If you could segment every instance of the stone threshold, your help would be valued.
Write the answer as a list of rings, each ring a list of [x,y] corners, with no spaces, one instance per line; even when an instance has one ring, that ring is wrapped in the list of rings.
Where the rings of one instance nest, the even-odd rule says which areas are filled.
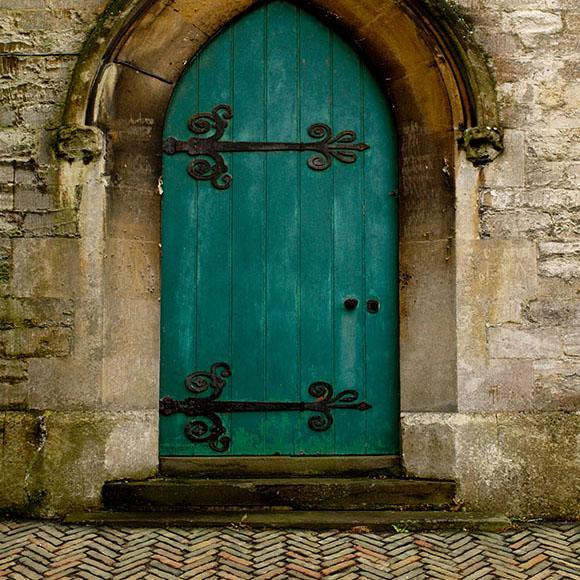
[[[137,512],[99,511],[71,513],[63,521],[67,524],[81,524],[97,526],[130,527],[222,527],[233,526],[253,528],[288,529],[308,529],[317,530],[328,529],[347,530],[359,532],[374,531],[387,531],[400,532],[428,530],[468,530],[490,532],[495,532],[507,529],[512,525],[510,519],[503,515],[468,512],[428,511],[263,511],[195,512]]]
[[[159,473],[165,477],[255,478],[268,477],[303,477],[328,476],[387,475],[393,477],[401,477],[401,459],[399,455],[380,455],[346,456],[280,456],[176,457],[160,457]]]

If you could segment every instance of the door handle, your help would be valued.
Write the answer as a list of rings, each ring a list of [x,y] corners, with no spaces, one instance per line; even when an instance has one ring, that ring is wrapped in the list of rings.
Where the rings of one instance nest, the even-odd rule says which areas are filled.
[[[369,299],[367,302],[367,311],[371,314],[375,314],[379,312],[380,308],[380,303],[378,299]]]
[[[344,302],[344,306],[346,310],[353,310],[357,307],[359,302],[358,299],[354,298],[350,297],[352,298],[347,298]]]

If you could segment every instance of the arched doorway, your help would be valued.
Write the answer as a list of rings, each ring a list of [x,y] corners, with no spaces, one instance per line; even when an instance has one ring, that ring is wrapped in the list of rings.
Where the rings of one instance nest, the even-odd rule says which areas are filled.
[[[161,370],[161,455],[393,455],[399,452],[397,217],[397,170],[395,129],[384,93],[362,60],[343,39],[302,8],[277,0],[252,11],[221,32],[191,62],[175,87],[165,124],[162,218]]]
[[[97,402],[94,409],[101,421],[123,429],[118,443],[100,447],[94,453],[103,460],[101,472],[90,474],[95,483],[114,477],[138,478],[155,472],[159,465],[159,304],[162,147],[164,121],[174,89],[186,66],[221,30],[257,4],[254,0],[171,0],[116,0],[110,4],[85,47],[75,69],[63,117],[64,135],[78,135],[83,144],[79,152],[74,139],[59,143],[60,206],[80,211],[78,317],[73,358],[67,367],[74,385],[79,373]],[[402,416],[402,449],[412,474],[422,477],[431,475],[434,461],[438,476],[455,477],[453,441],[433,416],[456,411],[459,404],[459,350],[464,363],[475,336],[463,331],[471,316],[462,277],[469,262],[468,245],[455,242],[478,237],[477,189],[480,176],[468,160],[483,159],[498,143],[489,143],[498,123],[493,80],[464,20],[444,0],[310,0],[300,3],[357,47],[392,103],[398,143],[400,396]],[[442,451],[429,464],[424,461],[425,440]],[[114,460],[126,448],[124,460]]]

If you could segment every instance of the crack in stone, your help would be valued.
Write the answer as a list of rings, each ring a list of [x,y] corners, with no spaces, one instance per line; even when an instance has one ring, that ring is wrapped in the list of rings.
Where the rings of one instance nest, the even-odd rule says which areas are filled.
[[[171,85],[175,84],[173,82],[160,76],[142,69],[132,64],[125,61],[114,61],[118,64],[126,67],[140,73],[153,78],[167,84]]]

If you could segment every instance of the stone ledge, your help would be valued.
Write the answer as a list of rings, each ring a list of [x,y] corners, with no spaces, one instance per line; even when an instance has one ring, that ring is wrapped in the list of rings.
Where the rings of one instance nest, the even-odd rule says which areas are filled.
[[[362,526],[373,531],[392,531],[397,528],[411,531],[426,530],[445,530],[464,529],[491,532],[504,530],[511,527],[511,521],[505,516],[498,514],[432,511],[416,512],[386,511],[326,511],[288,512],[284,511],[254,512],[178,513],[114,512],[73,512],[65,517],[64,523],[75,524],[148,527],[171,526],[193,527],[242,525],[246,527],[288,529],[339,529],[348,530]]]

